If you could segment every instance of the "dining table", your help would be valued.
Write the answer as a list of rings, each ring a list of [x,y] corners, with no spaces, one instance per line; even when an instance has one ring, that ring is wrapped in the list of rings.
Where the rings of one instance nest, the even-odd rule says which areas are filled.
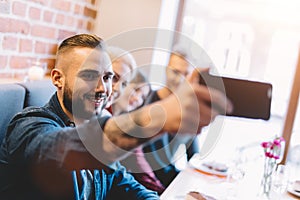
[[[300,192],[299,195],[288,191],[292,188],[292,183],[289,183],[288,189],[284,192],[279,194],[271,190],[268,198],[262,195],[261,180],[262,175],[260,166],[258,167],[262,161],[257,159],[256,162],[248,163],[245,169],[244,168],[245,172],[241,180],[233,180],[228,179],[227,175],[220,173],[215,173],[215,174],[208,170],[207,171],[200,167],[199,168],[200,164],[195,164],[195,162],[203,163],[203,161],[198,160],[198,156],[194,155],[191,159],[188,165],[181,171],[161,195],[160,198],[162,200],[185,200],[189,192],[196,192],[212,198],[218,200],[261,200],[265,199],[276,200],[287,200],[300,199]]]
[[[292,190],[293,184],[296,180],[300,180],[300,166],[293,166],[286,163],[291,172],[287,187],[284,191],[279,193],[271,189],[268,199],[262,192],[262,180],[264,169],[264,163],[265,159],[261,142],[266,141],[274,137],[274,133],[277,133],[281,125],[278,121],[272,119],[268,121],[254,121],[246,119],[224,118],[217,119],[212,126],[218,125],[222,129],[217,129],[213,127],[209,127],[201,133],[202,135],[199,140],[200,152],[195,154],[184,166],[179,173],[166,189],[159,197],[163,200],[186,200],[188,192],[197,192],[217,200],[261,200],[265,199],[276,200],[287,200],[300,199],[300,192],[296,193]],[[216,130],[220,130],[223,132],[216,138],[217,142],[213,143],[213,148],[205,155],[201,155],[201,148],[205,142],[205,138]],[[214,163],[220,166],[227,166],[226,170],[219,172],[207,168],[207,163]]]

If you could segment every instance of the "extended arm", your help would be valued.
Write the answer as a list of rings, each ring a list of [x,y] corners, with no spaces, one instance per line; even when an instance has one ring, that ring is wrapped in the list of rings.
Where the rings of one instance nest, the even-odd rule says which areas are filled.
[[[210,90],[206,87],[198,84],[199,71],[195,71],[189,79],[181,84],[175,92],[164,99],[143,107],[136,111],[111,118],[108,120],[104,128],[105,135],[104,140],[104,150],[110,153],[110,159],[114,160],[118,159],[132,149],[149,140],[165,132],[173,134],[180,133],[196,134],[200,132],[201,128],[209,124],[219,113],[208,105],[212,102],[218,105],[226,111],[230,112],[232,108],[229,102],[223,94],[215,90]]]

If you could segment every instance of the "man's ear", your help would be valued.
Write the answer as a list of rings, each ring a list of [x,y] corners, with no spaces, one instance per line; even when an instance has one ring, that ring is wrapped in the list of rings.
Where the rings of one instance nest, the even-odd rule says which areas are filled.
[[[61,70],[55,68],[55,70],[54,68],[51,72],[51,76],[53,84],[59,89],[61,89],[64,84],[63,74]]]

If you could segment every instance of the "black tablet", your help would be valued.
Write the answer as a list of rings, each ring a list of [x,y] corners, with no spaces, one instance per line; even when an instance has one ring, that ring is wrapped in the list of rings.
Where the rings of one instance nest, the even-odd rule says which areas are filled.
[[[232,101],[234,108],[233,113],[225,115],[231,116],[242,117],[256,119],[261,119],[268,120],[270,117],[271,104],[272,94],[272,85],[269,83],[241,79],[225,77],[217,76],[209,74],[209,72],[201,72],[200,77],[200,83],[219,90],[225,93],[228,99]]]

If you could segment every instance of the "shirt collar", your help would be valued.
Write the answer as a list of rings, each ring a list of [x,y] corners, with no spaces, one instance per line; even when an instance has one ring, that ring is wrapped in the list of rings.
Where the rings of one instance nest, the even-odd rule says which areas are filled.
[[[59,116],[62,120],[66,126],[73,127],[75,127],[75,123],[69,119],[69,118],[65,113],[62,108],[58,100],[57,93],[56,91],[55,93],[51,98],[48,105],[52,112],[53,112]]]

